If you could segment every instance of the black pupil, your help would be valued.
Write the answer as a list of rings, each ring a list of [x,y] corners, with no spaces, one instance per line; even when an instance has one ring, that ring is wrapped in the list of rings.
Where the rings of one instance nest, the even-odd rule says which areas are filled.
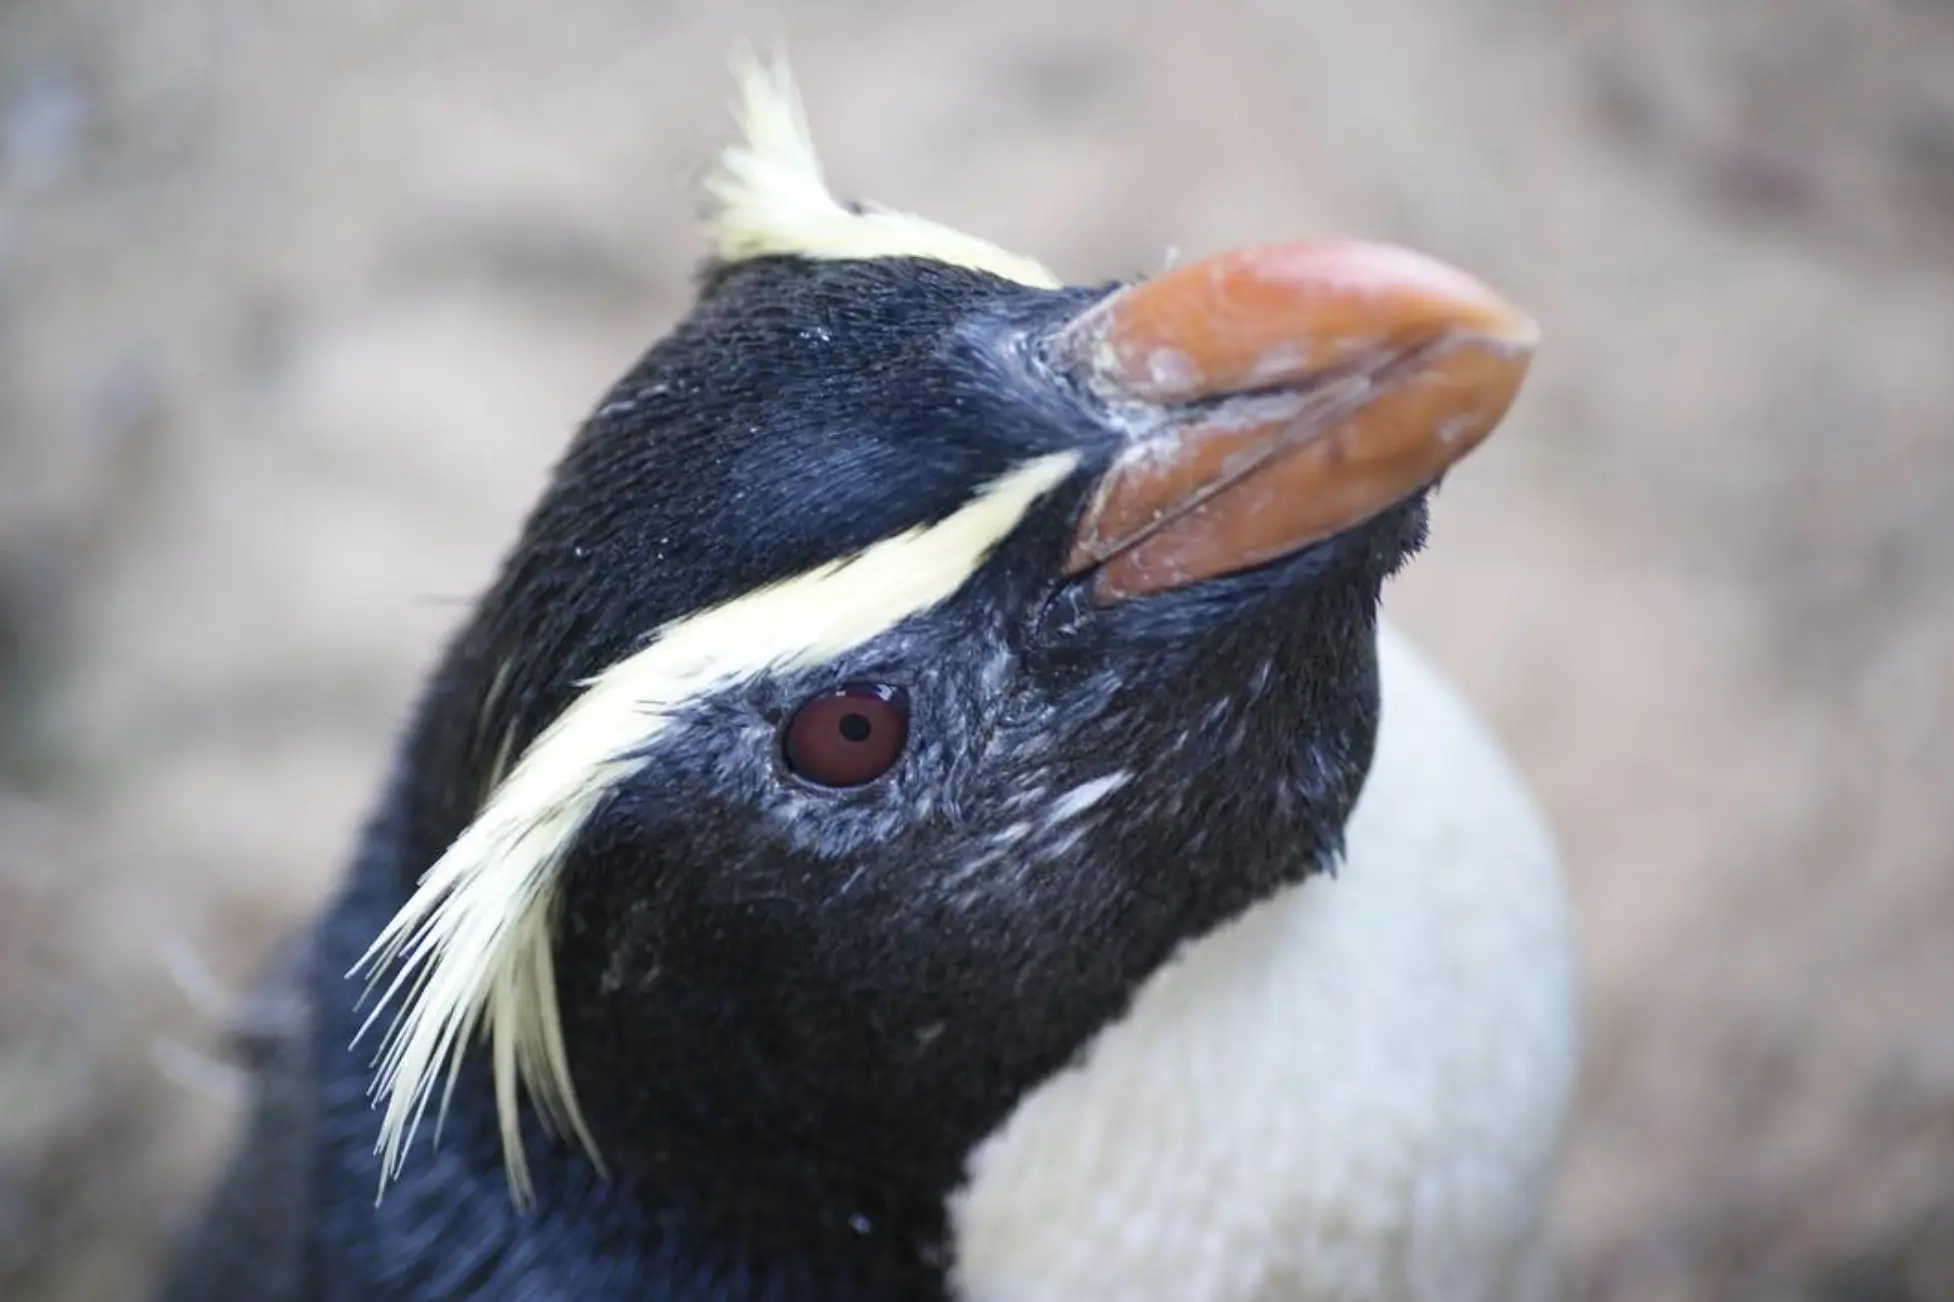
[[[870,721],[861,713],[849,713],[840,720],[839,730],[843,738],[851,742],[861,742],[867,740],[873,730]]]

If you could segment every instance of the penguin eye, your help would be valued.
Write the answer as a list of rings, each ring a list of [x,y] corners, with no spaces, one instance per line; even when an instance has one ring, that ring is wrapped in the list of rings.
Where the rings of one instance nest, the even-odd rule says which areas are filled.
[[[898,688],[876,684],[849,684],[815,696],[801,704],[786,725],[783,738],[784,756],[790,769],[803,778],[826,787],[860,786],[883,775],[895,764],[906,744],[909,712],[905,694]]]

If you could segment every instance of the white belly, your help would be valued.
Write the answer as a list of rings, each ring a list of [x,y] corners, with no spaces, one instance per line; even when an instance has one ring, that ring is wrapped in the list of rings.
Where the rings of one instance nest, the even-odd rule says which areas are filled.
[[[1102,1032],[1080,1063],[1041,1085],[973,1155],[968,1183],[952,1203],[959,1291],[974,1302],[1520,1302],[1546,1290],[1541,1228],[1577,1059],[1576,984],[1570,929],[1550,836],[1516,775],[1466,706],[1418,655],[1387,629],[1382,636],[1383,716],[1376,762],[1349,830],[1347,863],[1336,878],[1316,877],[1192,945],[1147,983],[1126,1019]]]

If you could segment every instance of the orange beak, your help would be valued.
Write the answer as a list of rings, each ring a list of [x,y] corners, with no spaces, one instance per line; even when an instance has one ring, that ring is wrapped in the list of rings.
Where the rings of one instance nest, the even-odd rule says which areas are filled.
[[[1539,334],[1533,321],[1480,282],[1442,263],[1396,247],[1360,243],[1267,246],[1213,256],[1116,292],[1067,325],[1056,342],[1056,357],[1080,376],[1130,438],[1085,508],[1068,561],[1068,575],[1095,569],[1092,592],[1101,604],[1169,589],[1265,564],[1362,523],[1427,486],[1483,440],[1506,413],[1527,370]]]

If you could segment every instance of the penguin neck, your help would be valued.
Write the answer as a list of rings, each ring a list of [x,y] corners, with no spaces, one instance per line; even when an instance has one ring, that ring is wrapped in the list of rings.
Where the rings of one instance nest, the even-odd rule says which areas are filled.
[[[437,1138],[424,1126],[376,1209],[370,1195],[380,1175],[373,1142],[376,1121],[367,1096],[370,1049],[347,1050],[364,1014],[353,1006],[359,990],[344,974],[404,898],[402,865],[416,862],[404,801],[396,800],[373,825],[350,888],[322,925],[313,972],[322,1059],[337,1065],[323,1075],[314,1249],[371,1285],[405,1296],[574,1296],[589,1302],[715,1302],[776,1297],[819,1302],[945,1302],[949,1297],[945,1247],[947,1190],[916,1176],[869,1172],[803,1144],[766,1142],[716,1132],[692,1119],[672,1118],[659,1134],[634,1134],[632,1149],[656,1157],[637,1170],[604,1175],[574,1143],[548,1137],[525,1107],[523,1141],[535,1196],[526,1208],[511,1198],[486,1052],[474,1052],[463,1064]]]

